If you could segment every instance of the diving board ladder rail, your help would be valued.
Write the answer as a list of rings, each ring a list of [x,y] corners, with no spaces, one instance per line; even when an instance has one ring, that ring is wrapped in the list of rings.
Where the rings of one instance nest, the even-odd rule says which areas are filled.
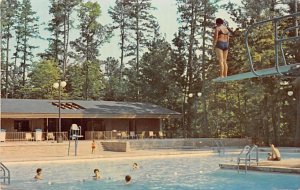
[[[247,172],[247,168],[248,164],[250,166],[252,160],[255,160],[257,165],[258,165],[258,146],[256,145],[251,145],[253,146],[246,145],[243,149],[238,156],[237,161],[237,169],[239,174],[239,167],[241,162],[244,161],[245,167],[245,173]],[[255,156],[253,159],[251,156],[254,150],[255,152]]]
[[[294,17],[297,19],[298,16],[300,16],[300,11],[296,13],[292,14],[274,18],[272,19],[266,20],[252,24],[246,31],[245,34],[245,41],[247,54],[249,61],[251,72],[258,77],[263,75],[257,73],[257,72],[254,68],[254,66],[250,50],[248,40],[249,42],[249,34],[252,30],[254,28],[260,25],[262,25],[269,22],[273,22],[274,24],[274,37],[275,63],[275,67],[278,74],[282,75],[284,74],[280,71],[279,64],[279,48],[280,48],[282,56],[283,64],[287,66],[286,61],[284,56],[284,52],[282,47],[282,43],[286,41],[300,40],[300,36],[296,35],[292,37],[288,37],[284,38],[284,34],[288,31],[293,29],[300,28],[300,25],[287,28],[288,29],[283,30],[281,35],[279,37],[278,32],[278,23],[282,20],[287,18]]]
[[[0,177],[1,180],[3,180],[3,184],[8,184],[9,186],[10,182],[10,171],[1,161],[0,164],[0,171],[2,171],[2,173]]]

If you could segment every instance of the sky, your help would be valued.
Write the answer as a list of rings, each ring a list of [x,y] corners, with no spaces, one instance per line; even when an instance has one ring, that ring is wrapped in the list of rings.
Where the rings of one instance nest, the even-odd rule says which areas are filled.
[[[161,33],[165,36],[168,42],[171,42],[179,26],[177,22],[177,13],[176,0],[152,0],[152,5],[157,8],[154,12],[155,17],[156,17],[160,25],[160,29]],[[51,17],[48,12],[49,12],[50,0],[31,0],[33,10],[37,12],[37,15],[40,19],[39,23],[45,23],[40,25],[40,35],[43,37],[49,37],[50,35],[45,29],[47,24]],[[116,33],[113,38],[100,49],[101,56],[100,57],[101,60],[105,59],[108,57],[113,57],[118,58],[120,55],[120,51],[118,45],[119,38]],[[108,24],[113,22],[108,13],[109,6],[114,6],[115,0],[97,0],[101,6],[102,14],[99,21],[103,24]],[[37,39],[33,41],[35,45],[39,46],[37,52],[43,52],[47,48],[48,44],[48,40],[39,40]],[[229,22],[231,27],[235,27],[235,24],[231,21],[229,16],[224,10],[220,10],[215,16],[223,18]],[[220,3],[221,4],[228,2],[227,0],[221,0]],[[240,3],[239,0],[232,0],[238,3]],[[74,14],[73,17],[77,17]]]

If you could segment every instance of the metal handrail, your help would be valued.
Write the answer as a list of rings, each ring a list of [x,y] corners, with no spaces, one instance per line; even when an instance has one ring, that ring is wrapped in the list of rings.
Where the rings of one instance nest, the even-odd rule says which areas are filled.
[[[290,38],[286,38],[284,39],[283,37],[285,33],[286,35],[286,32],[294,29],[300,28],[300,25],[296,26],[295,26],[287,28],[283,30],[280,36],[280,40],[278,40],[276,41],[280,43],[280,47],[283,60],[284,65],[288,65],[286,63],[285,55],[284,57],[284,51],[282,47],[282,42],[287,40]],[[296,39],[300,38],[300,36],[296,36]]]
[[[251,30],[257,26],[270,22],[274,22],[274,26],[275,32],[274,30],[275,38],[275,66],[278,74],[283,75],[280,71],[279,67],[278,54],[278,45],[282,48],[282,42],[284,41],[293,40],[297,39],[296,40],[300,39],[300,37],[299,36],[284,38],[286,39],[278,39],[278,29],[277,25],[280,20],[291,17],[295,17],[300,16],[300,12],[299,12],[292,14],[274,18],[272,19],[266,20],[252,24],[250,27],[249,26],[245,33],[245,39],[246,49],[250,65],[251,72],[255,75],[258,76],[262,76],[256,72],[253,65],[253,62],[250,50],[248,40],[249,42],[249,34]],[[297,28],[300,26],[296,27],[295,25],[295,28]],[[281,49],[282,53],[284,51]],[[283,55],[282,55],[283,57],[285,56]]]
[[[245,174],[247,171],[248,162],[250,166],[251,159],[252,160],[255,160],[257,165],[258,165],[258,146],[256,145],[251,146],[247,145],[246,145],[242,151],[240,153],[237,159],[237,164],[238,172],[239,174],[239,165],[242,159],[243,160],[245,161]],[[256,154],[255,158],[251,158],[251,155],[254,150],[256,150]],[[241,157],[244,153],[245,154],[245,158],[241,158]]]
[[[3,176],[4,184],[6,183],[6,178],[8,181],[7,185],[8,184],[10,184],[10,171],[1,161],[0,163],[0,168],[1,168],[3,172]]]
[[[217,147],[217,152],[219,153],[219,157],[223,151],[223,154],[225,154],[225,147],[221,140],[215,140],[214,143]]]

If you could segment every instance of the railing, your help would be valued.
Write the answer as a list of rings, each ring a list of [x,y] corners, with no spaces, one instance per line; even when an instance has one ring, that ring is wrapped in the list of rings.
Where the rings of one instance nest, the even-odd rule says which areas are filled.
[[[133,139],[154,138],[166,138],[166,136],[165,132],[161,131],[121,131],[114,130],[110,131],[85,131],[84,138],[87,140],[93,139],[97,140],[104,139]],[[56,141],[59,136],[59,132],[10,132],[6,132],[5,139],[7,141]],[[61,132],[61,135],[64,141],[65,141],[69,140],[69,136],[68,132]]]
[[[4,184],[10,184],[10,171],[1,161],[0,164],[0,171],[4,172],[2,174],[2,176],[0,176],[0,179],[2,179]]]
[[[237,159],[237,164],[238,172],[239,174],[239,166],[242,160],[243,161],[245,162],[245,174],[247,171],[247,166],[251,164],[251,160],[255,160],[257,165],[258,165],[258,147],[256,145],[250,146],[248,145],[243,148],[243,149],[240,153]],[[251,156],[254,150],[255,152],[256,150],[255,158],[251,158]]]
[[[165,138],[166,136],[164,132],[160,131],[136,131],[138,132],[132,131],[120,131],[115,130],[111,131],[85,131],[85,139],[88,140],[92,140],[92,139],[96,140],[115,139],[135,139],[154,138]]]
[[[58,138],[59,134],[59,132],[21,132],[6,132],[5,139],[7,141],[44,141],[44,140],[48,141],[55,140]],[[68,132],[61,132],[61,136],[63,137],[63,140],[68,140]]]
[[[279,48],[280,48],[282,56],[283,64],[287,66],[282,45],[283,42],[288,41],[300,40],[300,36],[297,35],[292,37],[288,37],[284,38],[284,34],[288,31],[293,29],[300,28],[300,25],[291,27],[286,28],[288,29],[283,30],[281,35],[279,37],[278,32],[278,22],[284,19],[294,17],[297,19],[298,16],[300,16],[300,12],[298,12],[293,14],[280,17],[277,17],[272,19],[259,22],[253,24],[246,30],[245,37],[246,48],[251,70],[253,74],[257,76],[261,76],[262,75],[258,74],[254,68],[254,66],[251,53],[248,42],[249,40],[249,33],[256,27],[265,24],[269,22],[273,22],[274,24],[274,34],[275,40],[274,38],[275,58],[275,67],[277,71],[278,74],[283,75],[279,68]]]

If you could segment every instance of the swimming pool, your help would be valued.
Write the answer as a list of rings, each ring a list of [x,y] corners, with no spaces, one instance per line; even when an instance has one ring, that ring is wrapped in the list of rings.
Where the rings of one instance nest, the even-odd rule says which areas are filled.
[[[127,189],[141,190],[148,189],[168,190],[179,189],[183,190],[202,189],[222,189],[226,190],[243,189],[300,189],[300,175],[283,174],[275,173],[251,172],[238,174],[235,170],[220,170],[218,164],[237,158],[232,155],[226,155],[221,157],[217,155],[215,156],[197,156],[175,157],[137,158],[127,158],[112,160],[93,160],[73,162],[55,163],[57,162],[47,163],[7,164],[11,171],[11,185],[5,187],[2,189],[21,190],[83,190],[112,189],[116,190]],[[34,181],[35,170],[39,167],[43,168],[43,172],[44,180],[38,181]],[[99,168],[103,179],[97,180],[92,179],[94,168]],[[124,185],[124,177],[128,174],[132,176],[132,184],[128,185]],[[137,170],[132,170],[131,167],[134,162],[140,163],[141,168]]]

